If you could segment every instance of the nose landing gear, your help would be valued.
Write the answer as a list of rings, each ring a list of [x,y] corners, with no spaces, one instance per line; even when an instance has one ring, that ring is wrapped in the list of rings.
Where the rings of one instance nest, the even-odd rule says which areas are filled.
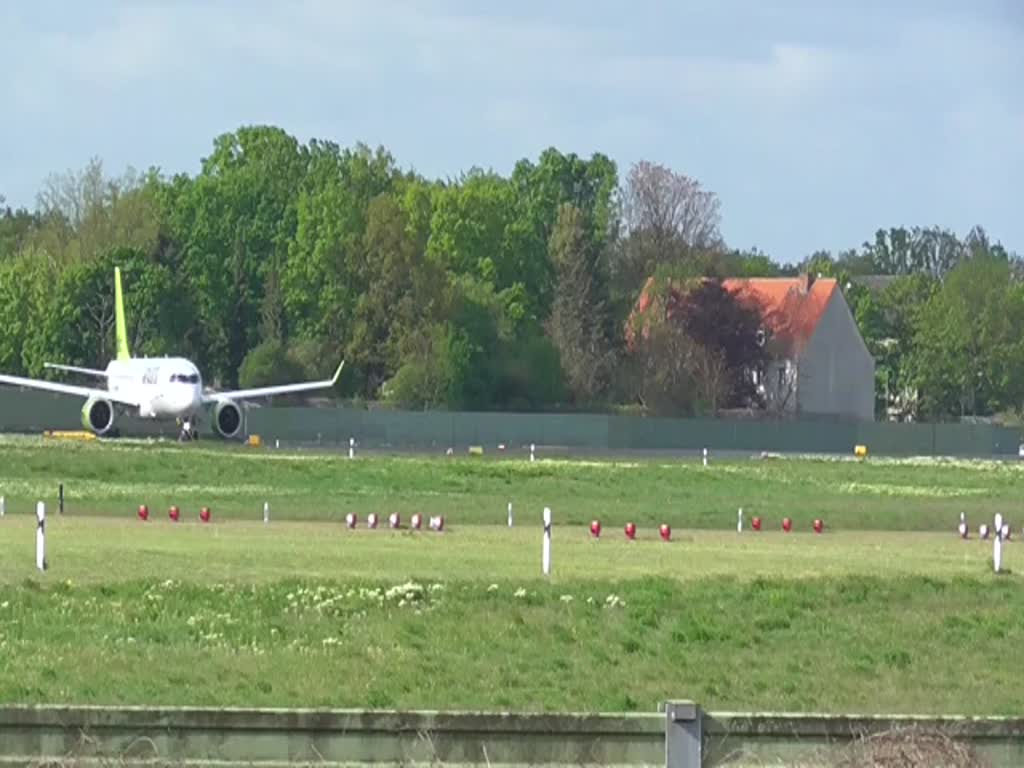
[[[179,442],[192,441],[198,440],[199,436],[197,426],[197,419],[187,419],[183,420],[179,418],[176,423],[180,426]]]

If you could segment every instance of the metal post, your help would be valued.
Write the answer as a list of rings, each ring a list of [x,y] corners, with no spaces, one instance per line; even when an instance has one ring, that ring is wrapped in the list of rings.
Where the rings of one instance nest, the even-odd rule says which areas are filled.
[[[38,570],[43,571],[47,569],[48,565],[45,553],[45,503],[40,500],[37,504],[37,512],[36,562]]]
[[[545,576],[550,575],[551,565],[551,544],[552,516],[550,508],[545,507],[543,513],[543,521],[544,525],[542,557],[542,569]]]
[[[702,713],[695,703],[687,701],[667,702],[665,706],[666,717],[665,734],[665,760],[666,768],[702,768]]]
[[[64,487],[62,483],[59,486],[59,514],[63,516],[64,510]]]

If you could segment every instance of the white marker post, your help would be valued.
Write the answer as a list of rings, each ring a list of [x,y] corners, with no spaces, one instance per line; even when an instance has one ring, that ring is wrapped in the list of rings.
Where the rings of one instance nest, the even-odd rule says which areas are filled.
[[[995,572],[999,573],[1001,569],[1001,561],[1002,539],[1001,533],[997,533],[994,538],[993,547],[993,563]]]
[[[355,449],[355,442],[354,437],[350,437],[349,444],[349,453],[348,455],[349,459],[354,459]]]
[[[264,524],[268,524],[269,522],[270,511],[269,502],[264,502],[263,509],[263,520]]]
[[[47,570],[47,563],[45,553],[45,503],[40,500],[37,504],[37,512],[36,561],[38,570],[43,571]]]
[[[742,507],[738,510],[737,533],[742,533],[743,517],[743,511]]]
[[[0,517],[4,517],[6,513],[6,499],[4,496],[0,496]]]
[[[703,452],[703,466],[707,468],[708,462],[708,449],[704,447]]]
[[[545,576],[550,575],[551,561],[551,531],[552,525],[550,508],[545,507],[543,514],[544,529],[543,544],[543,558],[542,560],[543,572]]]
[[[994,529],[998,538],[1002,536],[1003,522],[1003,518],[1001,513],[996,513],[994,519]]]
[[[533,462],[535,461],[535,444],[531,443],[530,448],[530,461]]]
[[[507,523],[509,528],[513,528],[513,520],[512,501],[508,502],[507,517]]]

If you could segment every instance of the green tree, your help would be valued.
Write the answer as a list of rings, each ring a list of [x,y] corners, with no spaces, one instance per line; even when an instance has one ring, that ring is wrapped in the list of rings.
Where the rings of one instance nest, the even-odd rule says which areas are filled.
[[[758,338],[758,333],[765,323],[760,311],[741,302],[716,279],[704,279],[695,282],[678,299],[673,316],[692,342],[689,366],[692,379],[698,387],[704,407],[715,413],[721,407],[749,407],[760,405],[751,373],[763,370],[769,358]]]
[[[963,245],[953,232],[939,228],[924,228],[916,227],[909,229],[901,227],[887,230],[880,229],[876,232],[874,241],[863,245],[864,253],[878,274],[903,275],[922,273],[941,279],[964,259],[966,253]]]
[[[31,239],[33,245],[48,252],[59,263],[64,265],[95,258],[114,248],[128,247],[148,251],[155,245],[160,225],[159,193],[163,182],[154,168],[141,175],[129,167],[121,177],[108,177],[99,158],[93,157],[82,170],[49,175],[38,196],[38,225],[34,228]]]
[[[551,240],[550,251],[557,275],[556,291],[549,324],[550,335],[559,353],[568,388],[578,403],[593,403],[609,387],[613,358],[612,341],[608,334],[609,324],[607,273],[599,246],[588,236],[582,212],[572,204],[566,203],[561,206]]]
[[[54,310],[53,289],[59,275],[55,262],[45,253],[26,248],[10,258],[0,261],[0,371],[17,375],[42,376],[44,359],[51,344],[49,336],[52,330],[62,334],[64,329],[56,328],[47,319]]]
[[[720,258],[720,266],[719,276],[724,278],[729,277],[743,278],[766,277],[782,277],[782,267],[774,261],[766,254],[755,248],[749,251],[741,250],[733,250],[723,253]]]
[[[38,215],[23,208],[13,210],[8,206],[4,206],[5,198],[0,194],[0,261],[16,256],[28,242],[30,237],[39,225],[39,219]]]
[[[912,363],[924,414],[935,417],[989,415],[1010,408],[1019,411],[1024,403],[1024,288],[1011,279],[1010,265],[1005,258],[986,253],[966,261],[950,272],[941,288],[933,294],[917,317]]]
[[[60,274],[55,286],[48,286],[50,310],[47,314],[45,355],[48,360],[102,369],[114,356],[114,267],[119,266],[122,272],[127,331],[132,354],[139,356],[173,355],[190,317],[187,299],[181,301],[181,290],[169,269],[154,262],[138,249],[112,249],[94,259],[67,267]],[[40,372],[42,359],[37,362],[35,373]]]
[[[363,244],[353,265],[358,285],[362,287],[353,312],[353,328],[347,355],[362,373],[366,396],[376,397],[381,384],[392,376],[399,366],[401,340],[416,328],[440,316],[445,288],[442,272],[419,250],[411,234],[405,211],[392,196],[382,195],[372,200],[368,208],[368,220]]]
[[[563,403],[566,396],[566,389],[558,350],[550,338],[536,332],[504,343],[500,349],[498,369],[496,373],[494,404],[504,409],[519,410],[537,410]]]
[[[281,277],[286,323],[290,332],[302,339],[314,339],[335,349],[344,349],[351,337],[355,306],[363,285],[357,281],[357,270],[366,231],[369,202],[380,195],[393,191],[401,176],[390,153],[382,148],[373,151],[361,144],[352,150],[341,150],[332,142],[310,142],[309,170],[301,186],[297,202],[297,225],[294,239],[289,245]],[[415,200],[416,211],[422,214],[421,201]]]
[[[549,247],[561,206],[566,203],[573,205],[582,215],[584,231],[593,248],[602,253],[614,240],[618,227],[616,196],[617,186],[617,168],[612,160],[597,152],[588,160],[571,153],[566,155],[553,148],[543,151],[536,165],[525,158],[517,163],[510,179],[514,192],[515,217],[507,234],[514,270],[524,287],[523,296],[529,303],[528,315],[544,321],[550,313],[554,294],[555,268]]]
[[[615,292],[633,299],[646,280],[664,267],[691,268],[696,262],[703,262],[703,269],[709,268],[709,255],[719,256],[724,249],[720,230],[720,202],[716,194],[704,189],[696,179],[657,164],[641,161],[631,167],[621,194],[621,216],[624,238],[614,252],[612,271]]]
[[[253,388],[292,383],[301,380],[304,374],[303,367],[291,356],[281,340],[273,339],[259,344],[247,353],[240,368],[238,378],[240,387]]]
[[[267,307],[266,274],[280,269],[296,230],[296,199],[307,170],[308,152],[295,139],[280,129],[264,126],[246,126],[216,138],[212,154],[203,160],[201,173],[193,180],[177,180],[165,196],[172,235],[181,244],[184,276],[195,303],[201,334],[194,353],[212,376],[226,384],[233,384],[245,353],[260,341],[261,309]]]

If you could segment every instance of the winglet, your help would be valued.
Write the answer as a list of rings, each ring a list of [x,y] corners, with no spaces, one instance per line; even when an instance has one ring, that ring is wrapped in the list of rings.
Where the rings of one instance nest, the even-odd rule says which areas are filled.
[[[127,343],[127,338],[120,270],[119,267],[115,267],[115,304],[116,326],[116,347],[118,360],[126,360],[130,359],[130,355]]]
[[[336,385],[341,373],[345,363],[345,360],[343,359],[337,369],[335,373],[331,382],[331,386]]]

